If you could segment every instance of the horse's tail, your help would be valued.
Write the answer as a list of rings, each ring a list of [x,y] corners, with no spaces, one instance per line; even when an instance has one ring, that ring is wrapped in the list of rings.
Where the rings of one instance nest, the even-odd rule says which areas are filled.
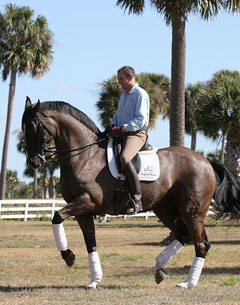
[[[216,177],[217,182],[212,204],[212,208],[216,218],[219,218],[228,216],[232,219],[238,219],[239,221],[240,215],[240,182],[239,178],[234,176],[232,172],[225,166],[220,163],[215,161],[211,161],[211,164],[214,170]]]

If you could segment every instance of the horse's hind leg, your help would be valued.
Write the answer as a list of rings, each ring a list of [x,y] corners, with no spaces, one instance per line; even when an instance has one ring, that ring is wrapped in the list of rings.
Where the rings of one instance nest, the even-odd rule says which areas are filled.
[[[191,267],[186,280],[182,283],[178,283],[177,287],[184,288],[191,288],[195,287],[198,283],[204,264],[207,253],[210,247],[205,229],[204,224],[205,213],[202,214],[199,210],[196,217],[196,215],[186,216],[185,214],[184,220],[189,232],[191,235],[195,248],[195,252],[196,256],[193,260]]]
[[[164,268],[167,264],[177,253],[181,251],[184,246],[177,240],[173,240],[157,257],[156,259],[156,263],[154,268],[155,278],[156,284],[158,284],[166,277],[167,273]]]
[[[170,262],[173,257],[183,249],[185,242],[182,240],[175,239],[158,255],[156,259],[156,263],[154,268],[155,278],[156,283],[158,284],[166,277],[167,273],[164,269],[168,262]],[[179,231],[177,227],[178,227],[180,222],[176,221],[179,217],[179,212],[174,203],[169,201],[168,203],[162,205],[153,211],[158,216],[165,226],[166,226],[173,232],[177,239],[178,235],[177,232]]]

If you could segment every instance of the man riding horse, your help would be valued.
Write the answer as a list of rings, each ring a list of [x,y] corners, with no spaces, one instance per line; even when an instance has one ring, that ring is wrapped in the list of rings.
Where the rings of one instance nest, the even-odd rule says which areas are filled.
[[[149,120],[149,112],[150,106],[148,93],[137,84],[135,77],[135,70],[129,66],[122,66],[117,72],[117,78],[122,90],[119,100],[117,110],[113,116],[110,133],[111,137],[120,136],[123,140],[123,147],[120,159],[122,169],[126,176],[128,182],[130,194],[130,199],[128,203],[127,214],[137,213],[142,211],[141,191],[141,187],[137,173],[132,163],[132,159],[142,147],[146,141],[147,135],[147,131]]]

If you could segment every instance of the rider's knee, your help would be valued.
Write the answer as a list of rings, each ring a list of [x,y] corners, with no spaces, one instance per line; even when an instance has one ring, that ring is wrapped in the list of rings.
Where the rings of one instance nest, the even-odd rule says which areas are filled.
[[[52,224],[58,224],[62,223],[62,219],[58,211],[57,210],[54,214],[53,218],[52,219]]]
[[[126,156],[123,152],[121,156],[120,157],[120,161],[123,169],[127,164],[127,162],[128,164],[130,160],[131,160],[127,154]]]

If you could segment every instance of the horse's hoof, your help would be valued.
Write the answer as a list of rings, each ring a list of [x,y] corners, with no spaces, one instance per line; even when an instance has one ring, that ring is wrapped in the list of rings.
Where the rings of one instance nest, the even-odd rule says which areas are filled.
[[[75,254],[69,249],[65,250],[67,251],[61,251],[62,257],[67,265],[67,266],[72,267],[75,261]]]
[[[187,282],[182,282],[184,283],[180,283],[176,285],[176,287],[181,288],[188,289],[190,289],[196,286],[190,284]]]
[[[86,289],[98,289],[98,282],[94,282],[96,281],[92,282],[87,286],[86,285]]]
[[[167,276],[167,272],[162,268],[158,270],[155,272],[155,280],[156,284],[158,284],[163,281],[166,277]]]

